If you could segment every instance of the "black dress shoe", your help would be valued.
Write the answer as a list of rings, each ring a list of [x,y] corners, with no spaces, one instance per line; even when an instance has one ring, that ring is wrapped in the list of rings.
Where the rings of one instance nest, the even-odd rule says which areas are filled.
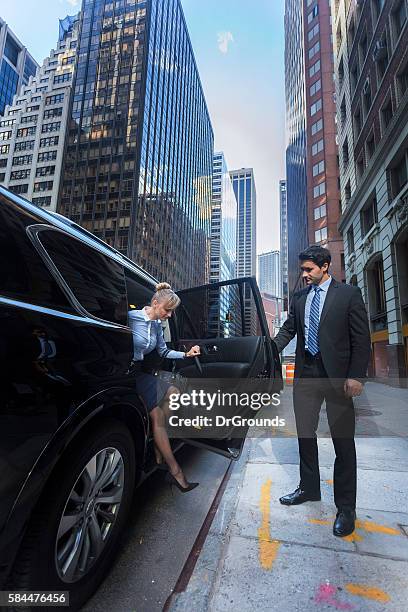
[[[308,501],[321,501],[321,495],[319,494],[311,495],[306,492],[299,487],[293,492],[279,498],[280,503],[284,505],[298,505]]]
[[[349,510],[338,510],[335,521],[333,527],[333,535],[340,537],[344,537],[354,532],[355,526],[356,515],[355,511]]]

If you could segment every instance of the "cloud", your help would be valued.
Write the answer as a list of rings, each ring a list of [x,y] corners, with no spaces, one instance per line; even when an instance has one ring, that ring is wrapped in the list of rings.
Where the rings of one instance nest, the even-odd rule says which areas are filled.
[[[229,49],[228,48],[230,43],[234,42],[233,34],[229,31],[222,31],[217,34],[217,37],[218,47],[221,53],[226,54],[227,54]]]
[[[79,2],[79,0],[67,0],[67,1],[70,5],[74,7],[78,6]]]

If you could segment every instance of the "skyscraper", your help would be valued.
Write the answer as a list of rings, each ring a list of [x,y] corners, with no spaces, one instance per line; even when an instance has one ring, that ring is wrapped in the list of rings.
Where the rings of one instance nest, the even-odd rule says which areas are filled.
[[[286,312],[288,305],[288,240],[287,217],[287,204],[286,181],[282,179],[279,183],[280,220],[280,251],[281,285],[281,296],[283,300],[282,310]]]
[[[155,276],[168,281],[177,288],[205,283],[209,278],[213,132],[182,9],[180,0],[116,0],[83,0],[78,56],[59,210],[121,251]]]
[[[285,82],[286,104],[286,131],[287,135],[286,164],[287,214],[288,252],[288,275],[289,297],[291,297],[295,289],[299,288],[299,268],[298,255],[300,251],[308,245],[307,185],[306,178],[306,116],[303,17],[303,0],[286,0],[284,24],[285,32]]]
[[[0,183],[38,205],[55,212],[57,203],[70,97],[72,76],[77,57],[76,50],[79,18],[75,16],[60,21],[59,36],[56,48],[44,61],[42,66],[14,98],[11,105],[6,107],[5,115],[0,122]]]
[[[21,86],[28,83],[29,77],[35,75],[38,64],[0,16],[0,116],[3,115],[6,105],[12,103],[13,97],[19,90]]]
[[[336,87],[339,140],[340,180],[342,215],[339,226],[345,240],[346,281],[360,287],[369,313],[373,357],[368,374],[389,383],[406,386],[408,373],[408,6],[406,1],[388,0],[350,3],[344,0],[332,4]]]
[[[256,192],[253,168],[243,168],[230,172],[233,187],[238,206],[237,229],[237,277],[256,276]],[[256,315],[254,305],[251,300],[249,287],[245,287],[245,311],[246,333],[256,333]]]
[[[211,230],[211,256],[210,283],[232,279],[236,276],[237,238],[237,203],[223,152],[216,152],[213,158],[212,207]],[[231,311],[236,309],[236,294],[227,286],[210,292],[210,309],[209,328],[215,337],[228,336],[231,329],[230,315]]]
[[[335,88],[333,78],[333,54],[331,38],[331,13],[329,3],[325,0],[286,0],[285,31],[285,63],[288,137],[287,160],[288,251],[289,293],[293,292],[296,281],[299,289],[298,254],[306,245],[319,244],[330,249],[332,256],[331,272],[339,280],[344,280],[344,263],[342,238],[337,229],[340,213],[338,179],[339,175],[336,137]]]
[[[279,298],[281,297],[280,251],[275,250],[258,255],[259,287],[260,291]]]
[[[308,232],[309,244],[321,244],[331,251],[331,273],[339,282],[345,279],[343,248],[343,241],[337,227],[340,216],[340,195],[338,183],[339,177],[336,116],[333,53],[331,37],[331,16],[330,3],[325,0],[303,0],[304,20],[304,52],[305,69],[307,150],[306,159]]]
[[[236,276],[237,240],[237,203],[223,152],[214,153],[213,164],[211,238],[211,259],[210,282],[214,282],[231,279]]]

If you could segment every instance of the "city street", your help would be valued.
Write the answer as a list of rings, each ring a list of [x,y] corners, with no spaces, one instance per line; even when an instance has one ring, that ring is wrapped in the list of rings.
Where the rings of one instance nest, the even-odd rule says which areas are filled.
[[[407,425],[408,391],[367,382],[365,395],[356,403],[361,405],[361,415],[357,417],[360,434],[357,440],[358,468],[357,522],[355,533],[345,538],[335,538],[331,532],[334,516],[332,468],[334,457],[331,440],[325,438],[319,440],[322,492],[322,502],[311,502],[291,508],[283,507],[278,500],[279,496],[294,489],[298,483],[298,464],[297,443],[291,430],[286,437],[269,436],[269,432],[255,430],[247,441],[240,461],[236,464],[187,588],[172,598],[168,608],[173,612],[186,612],[192,610],[218,612],[240,609],[244,612],[284,610],[288,612],[332,609],[377,612],[405,612],[408,595],[408,498],[406,486],[408,467],[408,438],[395,435],[363,434],[363,430],[380,432],[389,419],[405,409],[404,424]],[[285,402],[291,402],[291,389],[286,389],[283,396]],[[367,403],[376,408],[369,414]],[[325,429],[324,413],[320,428]]]

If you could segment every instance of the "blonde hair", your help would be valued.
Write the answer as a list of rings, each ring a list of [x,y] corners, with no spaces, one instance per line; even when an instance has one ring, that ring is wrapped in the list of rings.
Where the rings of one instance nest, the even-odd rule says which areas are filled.
[[[152,298],[152,303],[155,299],[160,302],[165,302],[167,307],[172,310],[174,310],[180,304],[181,300],[173,290],[169,284],[165,282],[161,282],[156,285],[156,291]]]

